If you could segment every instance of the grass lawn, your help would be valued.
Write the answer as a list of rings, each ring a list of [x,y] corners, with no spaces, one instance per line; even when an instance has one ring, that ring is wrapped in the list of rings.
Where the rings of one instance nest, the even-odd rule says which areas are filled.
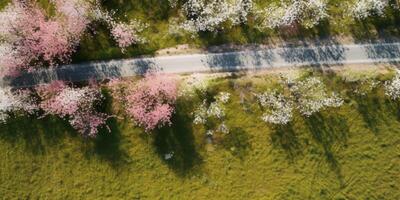
[[[224,136],[213,145],[206,143],[204,129],[192,125],[190,112],[199,99],[180,100],[173,120],[174,126],[160,130],[150,135],[133,126],[129,120],[123,118],[110,120],[111,134],[104,130],[96,140],[84,140],[62,121],[52,118],[36,120],[25,118],[18,118],[5,125],[0,126],[0,196],[5,199],[266,199],[391,199],[400,199],[400,104],[389,100],[384,95],[381,87],[362,97],[353,94],[354,84],[346,83],[338,76],[326,74],[324,80],[331,90],[340,91],[346,102],[341,108],[329,109],[307,118],[296,115],[293,123],[282,127],[273,127],[261,121],[261,111],[249,96],[249,86],[258,92],[272,86],[276,77],[269,75],[261,75],[254,77],[231,77],[214,81],[209,92],[230,91],[233,95],[227,110],[227,123],[232,132]],[[171,160],[165,161],[164,155],[172,151],[176,154]],[[242,105],[239,99],[240,91],[244,92],[247,101]],[[113,106],[110,99],[105,109],[111,110]]]

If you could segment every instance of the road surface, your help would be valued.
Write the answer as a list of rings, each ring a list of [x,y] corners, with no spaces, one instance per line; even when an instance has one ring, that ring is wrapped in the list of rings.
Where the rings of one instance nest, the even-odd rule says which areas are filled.
[[[185,55],[167,56],[148,58],[143,58],[90,62],[86,63],[65,65],[57,68],[44,70],[28,74],[24,74],[18,78],[4,80],[0,81],[0,86],[9,85],[17,87],[28,87],[34,85],[48,82],[52,80],[62,80],[76,82],[92,79],[103,79],[110,78],[127,77],[145,73],[148,69],[157,69],[167,73],[182,73],[205,72],[229,71],[250,70],[262,70],[281,67],[314,66],[344,65],[349,64],[400,63],[400,43],[381,43],[377,44],[362,44],[342,45],[338,44],[318,46],[287,47],[270,49],[251,49],[243,51],[220,53],[212,53]]]

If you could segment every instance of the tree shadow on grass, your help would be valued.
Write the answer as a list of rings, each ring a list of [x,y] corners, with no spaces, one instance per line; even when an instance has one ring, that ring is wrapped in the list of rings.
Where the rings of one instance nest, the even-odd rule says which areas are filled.
[[[85,156],[89,159],[92,155],[97,156],[101,160],[108,162],[113,168],[117,168],[121,167],[125,164],[130,164],[131,160],[128,155],[121,146],[122,136],[119,125],[118,120],[114,117],[112,117],[107,120],[107,127],[100,128],[97,137],[93,139],[89,139],[88,143],[85,148]],[[113,100],[108,90],[103,89],[102,92],[103,96],[105,97],[104,100],[96,109],[104,113],[112,113],[112,108]]]
[[[393,40],[397,40],[400,33],[399,24],[400,15],[396,9],[389,6],[386,12],[384,17],[376,16],[371,16],[364,20],[358,21],[353,27],[353,37],[357,40],[361,41],[372,40],[377,42],[382,41]]]
[[[190,117],[186,114],[189,112],[185,112],[178,107],[177,108],[176,112],[172,119],[172,125],[169,127],[165,127],[158,130],[154,133],[154,144],[156,152],[158,153],[160,157],[174,172],[180,176],[184,176],[193,171],[202,161],[201,157],[196,150],[195,139],[193,133],[192,127],[190,126],[191,122]],[[166,159],[164,156],[171,153],[173,153],[173,157],[170,159]]]
[[[379,129],[380,119],[380,117],[382,113],[381,103],[379,100],[379,98],[374,95],[375,96],[367,97],[363,96],[359,96],[355,98],[357,102],[357,110],[361,115],[367,127],[373,131],[374,133],[378,133]]]
[[[241,128],[239,127],[234,127],[230,132],[230,133],[223,137],[222,146],[227,150],[234,156],[242,160],[246,157],[251,149],[251,145],[249,141],[250,139],[249,135]]]
[[[389,99],[385,99],[384,104],[385,102],[385,108],[391,115],[395,117],[397,121],[400,121],[400,103],[398,101],[394,101]]]
[[[15,145],[23,143],[25,150],[33,153],[34,154],[44,154],[46,150],[46,147],[50,147],[61,143],[62,140],[68,132],[73,136],[77,136],[75,132],[69,124],[62,120],[55,117],[49,116],[45,117],[41,119],[37,119],[33,117],[25,116],[20,116],[22,117],[11,118],[4,124],[0,125],[0,139],[11,143]]]
[[[348,136],[349,128],[346,120],[342,117],[338,115],[332,116],[328,116],[324,117],[321,113],[316,113],[311,116],[305,119],[307,126],[308,126],[313,139],[321,146],[324,152],[327,161],[331,168],[342,182],[343,178],[341,171],[341,167],[339,161],[335,158],[335,153],[341,146],[346,145]]]
[[[296,157],[302,153],[302,146],[298,139],[294,130],[291,124],[286,124],[288,125],[278,125],[274,126],[273,131],[271,135],[271,141],[274,146],[277,146],[283,149],[286,153],[289,159],[289,160],[293,161]]]
[[[85,147],[85,156],[88,160],[93,156],[97,157],[101,160],[106,162],[114,168],[119,168],[131,162],[131,160],[126,152],[121,146],[122,137],[116,118],[110,118],[107,122],[108,129],[104,127],[100,129],[98,134],[96,138],[92,139],[88,139],[87,143],[88,143]]]

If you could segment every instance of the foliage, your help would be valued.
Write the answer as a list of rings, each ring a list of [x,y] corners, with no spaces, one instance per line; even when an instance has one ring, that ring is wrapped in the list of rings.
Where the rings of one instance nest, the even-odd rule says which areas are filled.
[[[362,96],[364,96],[368,94],[374,90],[374,89],[378,88],[381,83],[380,81],[372,79],[364,79],[359,82],[356,87],[353,91],[356,94]]]
[[[120,48],[124,49],[133,44],[143,40],[136,34],[145,27],[138,22],[133,20],[127,24],[115,21],[108,13],[102,12],[99,4],[81,0],[55,0],[49,1],[55,6],[56,14],[50,16],[35,3],[30,1],[14,0],[6,6],[4,10],[0,11],[0,26],[3,27],[0,31],[0,63],[2,75],[8,75],[15,76],[21,71],[31,71],[41,67],[51,67],[70,62],[72,56],[80,42],[81,38],[91,22],[100,19],[105,20],[111,29],[111,33]]]
[[[284,125],[290,122],[292,118],[294,109],[296,109],[304,116],[309,117],[315,113],[318,112],[327,107],[339,107],[344,103],[343,99],[334,93],[329,95],[323,82],[319,79],[315,77],[309,77],[304,80],[288,79],[283,78],[281,81],[284,87],[284,91],[280,93],[276,92],[266,92],[262,94],[256,94],[259,102],[262,108],[268,110],[262,117],[263,121],[274,124],[280,124]]]
[[[327,10],[327,3],[323,0],[288,0],[290,1],[281,0],[278,4],[274,4],[266,8],[262,11],[258,13],[258,17],[261,21],[260,27],[265,28],[265,27],[270,28],[288,27],[293,26],[297,24],[301,24],[307,28],[311,28],[318,24],[319,22],[328,17]]]
[[[321,80],[315,77],[311,77],[303,81],[299,81],[290,88],[290,90],[297,104],[297,107],[302,115],[306,116],[310,116],[314,113],[319,111],[325,107],[339,107],[343,104],[343,100],[334,93],[330,95],[327,93],[326,88]]]
[[[264,92],[266,93],[256,95],[261,106],[264,108],[268,109],[266,114],[265,112],[263,116],[262,115],[262,120],[269,123],[276,124],[281,124],[285,125],[291,121],[293,116],[292,112],[293,108],[292,102],[289,100],[283,95],[276,92]]]
[[[213,32],[217,30],[223,29],[223,24],[229,23],[231,26],[240,24],[247,21],[247,17],[252,7],[252,0],[235,0],[231,1],[227,0],[189,0],[182,4],[183,14],[187,19],[183,22],[177,24],[173,24],[171,28],[171,33],[179,33],[180,30],[183,30],[193,34],[198,32],[207,31]],[[171,3],[172,6],[176,5],[175,3]]]
[[[197,73],[193,74],[189,76],[184,78],[180,85],[179,94],[180,97],[193,97],[198,93],[204,94],[207,90],[207,86],[208,88],[210,80],[214,77],[210,77],[210,75],[206,75]]]
[[[209,102],[205,98],[202,103],[195,109],[193,113],[194,117],[193,123],[197,125],[203,125],[206,129],[206,134],[211,137],[214,133],[218,132],[226,134],[229,133],[229,129],[225,123],[226,113],[224,105],[228,103],[230,99],[231,94],[226,92],[220,92],[217,96],[213,97],[213,102]],[[217,123],[214,122],[217,121]]]
[[[30,114],[34,114],[38,109],[37,103],[35,98],[33,97],[31,92],[28,90],[18,90],[14,91],[10,88],[2,88],[4,87],[0,88],[0,123],[6,123],[7,119],[11,117],[11,115],[20,113],[22,112]]]
[[[137,35],[137,31],[143,30],[141,29],[142,25],[136,21],[132,21],[128,24],[122,23],[117,23],[112,26],[112,28],[111,33],[114,39],[117,43],[119,47],[123,50],[131,45],[144,40]]]
[[[54,66],[60,63],[68,62],[77,45],[79,44],[79,40],[85,29],[89,21],[85,14],[88,8],[83,4],[78,6],[70,3],[75,1],[56,0],[55,4],[59,13],[55,16],[49,17],[45,15],[44,11],[38,7],[35,3],[28,3],[16,0],[9,4],[4,10],[0,12],[0,26],[4,27],[0,32],[0,39],[1,53],[4,57],[0,58],[0,63],[2,67],[3,74],[8,75],[15,75],[22,70],[32,70],[38,67],[47,66]]]
[[[68,86],[62,82],[57,81],[48,85],[44,85],[37,88],[38,93],[42,99],[40,107],[45,113],[45,115],[55,115],[68,120],[72,127],[76,129],[82,136],[96,137],[100,126],[106,125],[106,122],[109,117],[107,114],[96,111],[96,104],[100,102],[103,97],[99,89],[93,86],[89,87],[76,88]]]
[[[361,20],[365,19],[370,16],[373,15],[383,16],[386,8],[388,5],[388,0],[359,0],[352,6],[351,10],[352,14],[356,19]]]
[[[391,99],[396,100],[400,98],[400,70],[396,70],[396,74],[394,78],[390,81],[387,81],[385,84],[385,94],[391,98]]]
[[[125,49],[133,44],[140,43],[146,40],[138,34],[143,31],[147,26],[139,21],[134,19],[127,23],[115,21],[116,20],[112,13],[100,8],[102,7],[98,4],[95,8],[94,13],[95,19],[100,21],[104,21],[110,29],[111,35],[123,52],[125,51]]]
[[[252,112],[244,112],[238,102],[239,92],[230,87],[230,82],[243,83],[245,77],[236,78],[216,79],[210,87],[210,91],[223,91],[231,93],[231,102],[225,106],[229,112],[225,122],[231,126],[228,136],[231,142],[210,149],[205,146],[204,130],[195,125],[192,129],[192,121],[185,115],[175,114],[176,119],[180,122],[178,127],[171,127],[154,137],[143,137],[144,131],[134,127],[129,120],[114,118],[108,122],[113,134],[101,134],[94,140],[82,142],[81,138],[72,136],[74,132],[60,120],[46,118],[38,120],[29,118],[10,119],[6,125],[0,125],[0,190],[1,198],[8,199],[185,199],[193,197],[199,200],[216,199],[306,199],[312,200],[335,199],[399,199],[400,193],[398,183],[400,171],[399,160],[400,124],[398,117],[399,104],[386,100],[383,87],[362,99],[347,93],[340,94],[352,104],[345,104],[335,112],[324,111],[305,119],[294,112],[293,121],[281,129],[261,122],[259,112],[252,107]],[[353,88],[339,77],[321,76],[328,90],[349,91]],[[254,90],[261,91],[272,86],[271,81],[277,78],[271,75],[264,75],[251,78]],[[190,111],[194,99],[188,99],[177,105]],[[164,159],[171,152],[175,153],[169,161]],[[198,162],[193,154],[200,156]]]
[[[128,86],[126,97],[126,111],[131,118],[140,126],[144,128],[148,132],[158,127],[161,127],[168,124],[172,124],[170,120],[174,111],[174,105],[177,98],[177,82],[175,78],[168,75],[163,74],[147,73],[143,79],[136,84]]]

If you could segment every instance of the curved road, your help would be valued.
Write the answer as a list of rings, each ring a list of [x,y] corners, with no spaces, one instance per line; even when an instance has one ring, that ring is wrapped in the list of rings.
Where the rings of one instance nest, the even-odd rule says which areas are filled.
[[[17,87],[26,87],[55,80],[63,80],[75,82],[91,79],[98,79],[126,77],[144,73],[150,69],[158,69],[166,73],[181,73],[204,72],[249,70],[262,70],[279,67],[314,66],[325,66],[334,65],[357,64],[392,63],[396,63],[400,62],[400,43],[380,43],[378,44],[364,44],[342,45],[338,44],[318,46],[287,47],[271,49],[250,49],[245,51],[184,55],[129,59],[92,62],[86,63],[66,65],[54,69],[50,69],[28,74],[24,74],[19,78],[0,81],[0,86],[9,85]]]

